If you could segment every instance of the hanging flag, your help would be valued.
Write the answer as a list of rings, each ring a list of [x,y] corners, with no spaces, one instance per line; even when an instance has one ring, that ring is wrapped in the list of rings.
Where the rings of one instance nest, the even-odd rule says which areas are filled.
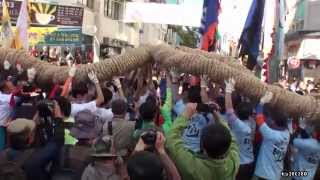
[[[28,29],[29,25],[28,20],[29,22],[28,4],[28,0],[24,0],[22,3],[19,15],[17,20],[15,36],[13,43],[13,48],[18,49],[23,49],[28,50],[29,46],[28,37]]]
[[[247,55],[248,57],[247,63],[247,67],[248,69],[253,70],[253,69],[257,62],[257,58],[259,54],[259,50],[261,38],[261,34],[263,18],[264,14],[265,0],[253,0],[246,20],[244,28],[240,37],[238,48],[240,49],[240,53],[239,56],[243,58]]]
[[[201,49],[207,51],[211,51],[215,49],[216,36],[218,24],[218,17],[220,9],[220,0],[204,0],[203,9],[203,13],[202,17],[201,22],[200,32],[202,36],[201,43]]]
[[[2,3],[3,12],[2,21],[1,36],[2,46],[6,48],[9,48],[11,45],[13,37],[13,33],[11,24],[10,17],[7,5],[5,0],[3,0]]]

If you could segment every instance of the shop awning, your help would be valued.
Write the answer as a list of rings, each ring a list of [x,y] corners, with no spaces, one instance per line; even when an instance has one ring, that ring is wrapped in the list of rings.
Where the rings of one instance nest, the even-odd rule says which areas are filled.
[[[320,38],[318,39],[304,39],[301,44],[297,55],[297,58],[301,60],[319,60],[320,62],[320,45],[319,47],[320,42]]]

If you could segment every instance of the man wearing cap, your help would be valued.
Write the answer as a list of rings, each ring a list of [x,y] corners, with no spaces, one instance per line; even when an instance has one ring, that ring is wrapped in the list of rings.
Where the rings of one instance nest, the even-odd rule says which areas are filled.
[[[21,161],[22,166],[21,169],[25,170],[25,175],[28,180],[44,180],[49,178],[48,172],[46,172],[45,167],[52,161],[56,158],[56,155],[60,150],[64,143],[64,129],[62,125],[61,112],[60,108],[57,103],[55,103],[54,110],[55,123],[54,132],[53,136],[44,147],[37,149],[32,149],[31,146],[33,142],[36,125],[34,121],[26,119],[17,119],[13,121],[9,124],[7,128],[8,138],[10,142],[9,148],[5,150],[0,153],[0,162],[10,161],[17,162]]]
[[[98,139],[93,146],[92,151],[93,152],[89,155],[93,158],[93,162],[87,166],[82,175],[82,176],[81,180],[118,180],[122,179],[120,174],[123,164],[118,156],[115,152],[115,150],[113,146],[113,141],[111,136],[105,136],[105,137]]]
[[[74,146],[66,145],[63,147],[61,156],[60,161],[60,168],[55,174],[58,176],[65,174],[64,172],[71,172],[66,175],[72,179],[78,180],[81,179],[81,175],[86,166],[90,163],[90,151],[91,147],[95,140],[99,135],[101,131],[101,127],[99,125],[96,120],[96,116],[92,112],[88,110],[84,110],[76,114],[75,119],[74,125],[70,131],[70,135],[77,139],[78,141]]]

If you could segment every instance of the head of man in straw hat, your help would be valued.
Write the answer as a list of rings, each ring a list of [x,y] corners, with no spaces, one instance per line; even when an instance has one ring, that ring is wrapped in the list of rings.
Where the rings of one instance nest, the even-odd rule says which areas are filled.
[[[8,125],[7,130],[10,142],[11,149],[12,148],[18,150],[22,150],[28,148],[33,141],[34,139],[34,132],[36,125],[34,121],[26,119],[17,119],[13,121]]]
[[[91,156],[93,159],[92,163],[87,166],[82,175],[82,178],[87,179],[112,179],[116,180],[121,179],[119,173],[123,166],[122,160],[118,157],[114,150],[113,144],[111,136],[106,136],[102,138],[98,138],[93,144],[92,149]]]

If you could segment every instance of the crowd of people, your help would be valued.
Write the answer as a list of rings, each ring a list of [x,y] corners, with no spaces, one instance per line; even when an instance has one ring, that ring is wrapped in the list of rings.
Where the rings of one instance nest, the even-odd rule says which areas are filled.
[[[151,68],[141,68],[105,82],[100,82],[94,71],[88,74],[88,78],[79,83],[74,81],[77,70],[76,65],[70,68],[68,79],[62,84],[55,84],[51,87],[35,84],[38,74],[34,68],[23,70],[19,64],[15,67],[5,60],[0,77],[0,180],[116,180],[120,179],[137,180],[230,180],[234,179],[241,180],[259,179],[278,180],[284,177],[291,177],[296,180],[309,180],[316,179],[320,156],[320,137],[317,129],[302,117],[292,117],[268,103],[273,99],[273,94],[269,91],[258,101],[244,96],[235,89],[235,79],[226,79],[224,84],[215,84],[206,76],[199,77],[176,72],[172,69],[163,69],[155,65]]]
[[[30,49],[29,53],[31,56],[39,58],[41,61],[45,61],[54,64],[61,66],[66,66],[66,65],[70,66],[73,64],[82,64],[93,63],[93,55],[94,53],[92,48],[88,48],[86,52],[85,53],[80,49],[82,48],[75,48],[74,52],[69,48],[53,47],[47,48],[49,47],[45,46],[40,50],[34,46]]]

